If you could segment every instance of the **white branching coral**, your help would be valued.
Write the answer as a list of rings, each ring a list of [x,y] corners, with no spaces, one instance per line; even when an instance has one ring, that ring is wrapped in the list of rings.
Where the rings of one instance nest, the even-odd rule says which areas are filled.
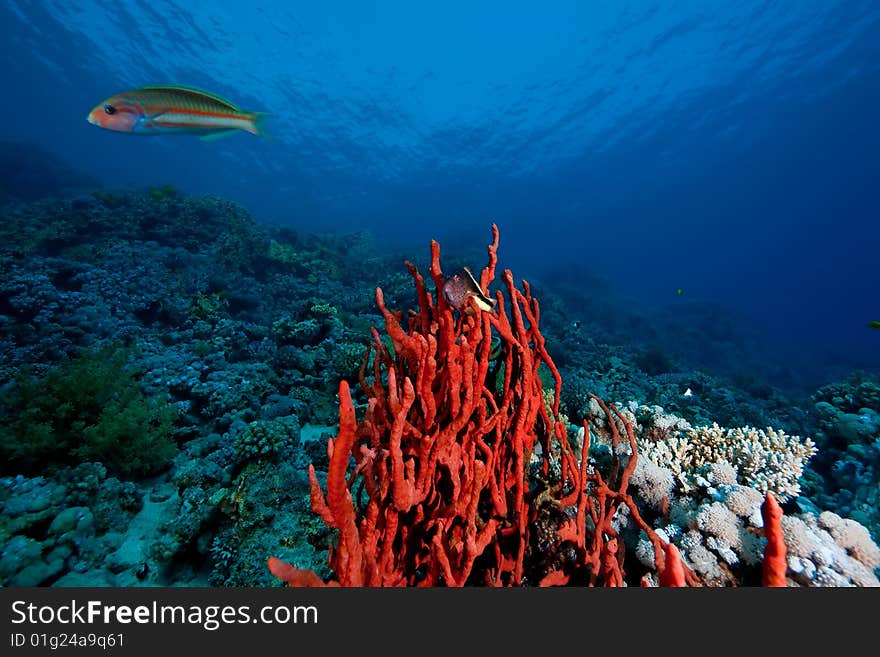
[[[686,491],[694,487],[701,467],[726,461],[736,470],[738,483],[751,487],[763,493],[772,492],[783,501],[800,494],[799,480],[808,461],[817,452],[812,439],[788,435],[784,431],[768,428],[764,430],[751,427],[728,429],[714,423],[710,426],[690,428],[682,432],[672,433],[660,440],[652,441],[640,440],[639,453],[657,465],[670,469],[675,475],[682,489]]]

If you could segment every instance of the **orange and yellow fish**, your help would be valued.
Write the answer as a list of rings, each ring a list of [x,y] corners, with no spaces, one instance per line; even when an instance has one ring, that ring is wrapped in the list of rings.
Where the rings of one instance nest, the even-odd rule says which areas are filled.
[[[108,130],[138,135],[183,134],[192,134],[204,139],[214,139],[242,131],[264,137],[261,122],[266,115],[260,112],[242,111],[227,100],[200,90],[181,86],[146,86],[116,94],[106,99],[92,109],[87,118],[89,123]]]

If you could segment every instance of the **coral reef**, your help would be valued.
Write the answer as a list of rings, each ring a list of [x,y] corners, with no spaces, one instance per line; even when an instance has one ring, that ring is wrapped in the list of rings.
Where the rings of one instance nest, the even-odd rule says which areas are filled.
[[[772,492],[784,502],[800,493],[800,479],[809,460],[817,451],[812,439],[786,435],[785,431],[769,428],[765,430],[748,427],[725,429],[714,423],[710,426],[667,431],[665,437],[646,441],[639,447],[646,458],[656,464],[672,471],[679,485],[686,491],[695,486],[695,479],[703,476],[702,471],[706,466],[722,463],[728,464],[733,468],[737,482],[756,489],[762,493]]]
[[[567,428],[558,415],[561,380],[538,327],[539,306],[526,283],[518,290],[508,269],[502,278],[508,294],[497,292],[494,312],[481,311],[473,300],[457,314],[442,294],[432,297],[416,267],[407,262],[417,293],[419,311],[411,312],[408,331],[401,326],[400,315],[387,308],[381,288],[376,289],[376,301],[393,344],[393,354],[373,329],[375,355],[372,384],[360,379],[369,404],[365,418],[358,423],[347,381],[340,382],[339,433],[327,444],[330,458],[324,491],[313,466],[309,468],[312,509],[339,534],[330,555],[331,583],[346,586],[435,586],[553,584],[625,585],[627,573],[615,519],[624,512],[660,548],[660,538],[642,519],[627,489],[637,461],[632,427],[617,410],[596,399],[610,426],[612,450],[628,441],[631,453],[625,464],[616,460],[608,478],[588,466],[589,436],[584,437],[579,460],[567,440]],[[312,571],[272,557],[267,564],[273,574],[292,585],[322,585],[322,580]],[[498,231],[493,225],[494,241],[488,246],[489,262],[479,278],[483,290],[493,281],[497,259]],[[438,291],[443,289],[439,244],[432,242],[431,274]],[[546,367],[552,376],[555,392],[548,404],[539,371]],[[501,337],[501,357],[491,362],[493,330]],[[354,488],[363,487],[367,500],[358,503]],[[352,476],[347,477],[351,457],[356,462]],[[663,572],[663,558],[658,554],[656,567]],[[489,370],[504,368],[500,378]]]
[[[823,386],[812,396],[815,437],[819,452],[814,461],[812,475],[807,483],[809,495],[818,507],[856,520],[867,527],[876,540],[880,540],[880,377],[863,373],[855,373],[847,379]]]
[[[140,390],[133,370],[125,365],[129,352],[111,343],[99,349],[84,352],[75,358],[65,361],[41,378],[23,375],[18,378],[4,401],[4,412],[0,421],[0,452],[4,460],[3,470],[35,473],[52,466],[99,460],[114,472],[126,475],[148,475],[168,465],[175,451],[173,424],[177,414],[175,409],[160,399],[147,399]]]
[[[377,245],[367,233],[317,235],[259,223],[237,204],[162,186],[140,191],[96,190],[81,196],[25,202],[8,196],[0,209],[0,506],[0,586],[278,585],[264,564],[267,553],[315,573],[317,582],[338,581],[338,530],[312,511],[307,468],[312,463],[318,486],[351,485],[353,510],[362,524],[370,496],[356,487],[369,471],[362,452],[348,453],[363,467],[354,474],[328,458],[327,437],[339,435],[340,383],[353,381],[350,409],[359,419],[355,445],[374,435],[373,475],[398,468],[385,432],[403,417],[401,493],[427,499],[398,514],[398,526],[419,527],[403,552],[423,566],[408,583],[682,584],[760,585],[766,544],[760,508],[764,492],[771,491],[782,501],[787,585],[876,585],[880,440],[880,380],[865,372],[828,384],[800,402],[765,384],[760,372],[703,371],[659,338],[693,320],[681,344],[695,346],[713,334],[723,346],[739,339],[729,317],[715,326],[696,308],[659,329],[637,308],[620,316],[598,280],[584,297],[583,281],[515,287],[504,275],[499,280],[507,319],[453,312],[424,284],[409,315],[391,309],[410,306],[417,268],[400,272],[401,256]],[[420,450],[417,432],[447,436],[463,421],[440,462]],[[471,266],[472,247],[448,256],[447,266]],[[474,437],[496,410],[503,419],[482,442]],[[466,360],[472,386],[489,406],[466,402]],[[418,478],[423,461],[435,475],[432,494]],[[375,502],[390,519],[393,484]],[[434,427],[425,428],[428,399],[434,399]],[[436,286],[443,276],[433,256],[428,266]],[[407,377],[418,394],[406,413]],[[622,343],[613,337],[634,331],[639,338]],[[593,320],[607,311],[610,322],[601,328]],[[433,544],[440,529],[453,538]],[[423,554],[437,556],[431,571]],[[576,499],[582,482],[590,493]]]
[[[41,476],[27,478],[21,475],[0,478],[0,509],[6,521],[0,527],[0,583],[4,586],[35,586],[130,585],[138,583],[138,570],[143,564],[121,563],[116,554],[125,541],[133,520],[143,509],[143,496],[132,482],[125,482],[108,475],[105,467],[98,463],[83,463],[52,478]]]

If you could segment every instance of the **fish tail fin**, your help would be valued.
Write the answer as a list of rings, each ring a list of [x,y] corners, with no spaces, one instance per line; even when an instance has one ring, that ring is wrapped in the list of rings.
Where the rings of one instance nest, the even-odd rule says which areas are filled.
[[[246,129],[249,133],[268,139],[270,138],[265,126],[267,120],[270,114],[262,112],[252,112],[250,115],[250,124]]]

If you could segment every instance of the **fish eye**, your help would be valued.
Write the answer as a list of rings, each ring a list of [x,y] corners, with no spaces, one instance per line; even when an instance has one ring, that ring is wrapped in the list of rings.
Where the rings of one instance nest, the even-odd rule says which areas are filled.
[[[116,113],[116,108],[112,105],[108,104],[103,106],[103,108],[104,112],[108,115],[112,115]]]

